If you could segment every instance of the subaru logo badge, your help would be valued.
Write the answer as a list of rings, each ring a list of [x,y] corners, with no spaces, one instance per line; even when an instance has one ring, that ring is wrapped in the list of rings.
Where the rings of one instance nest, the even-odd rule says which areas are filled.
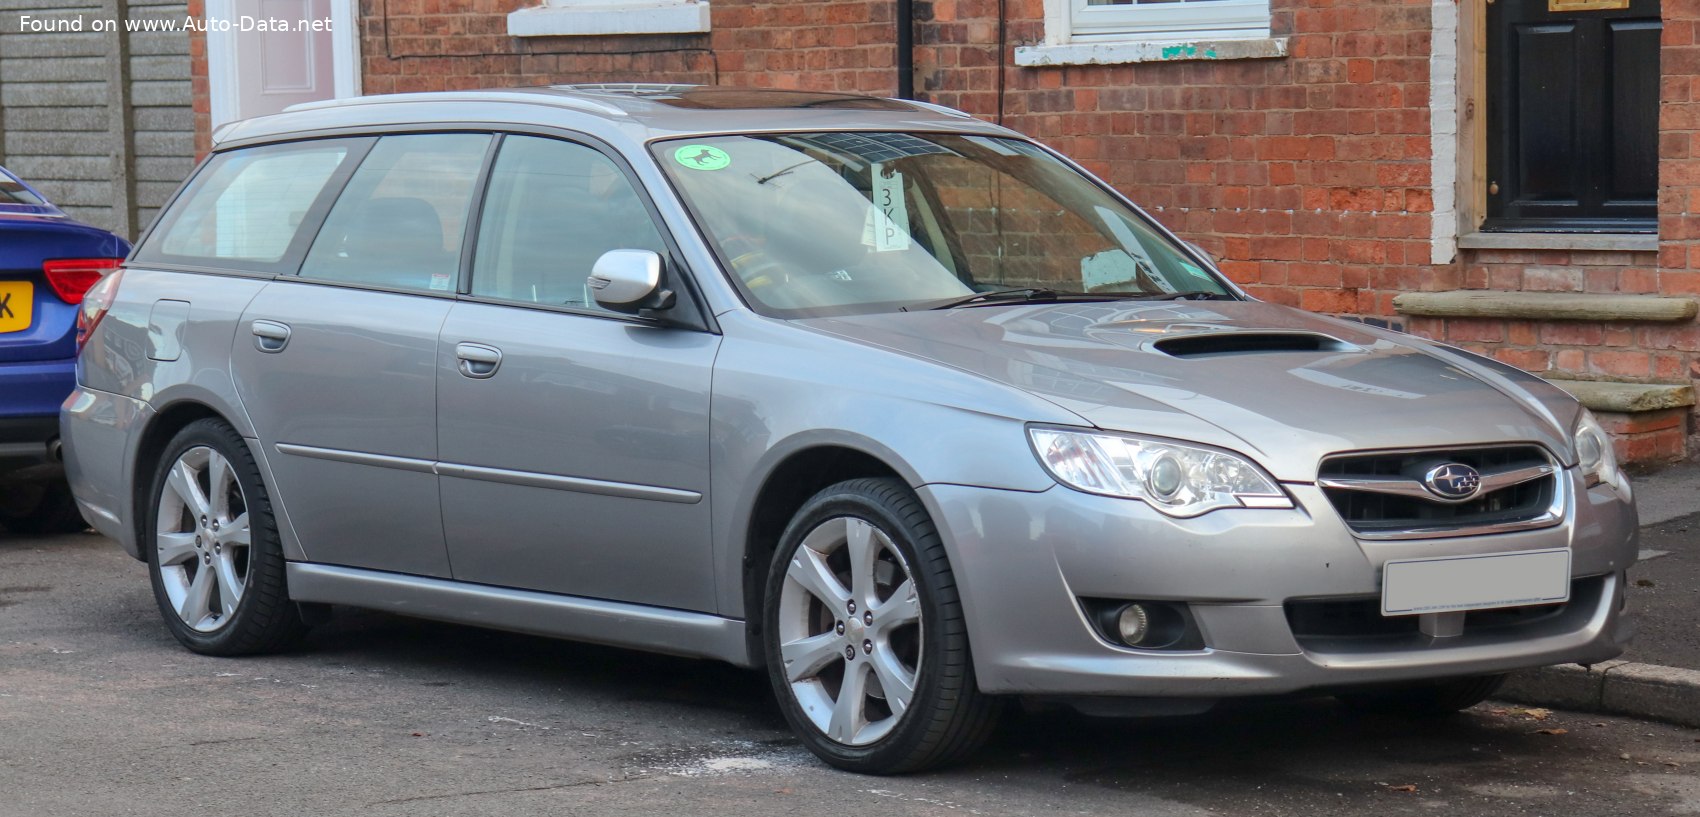
[[[1428,490],[1437,496],[1447,500],[1458,501],[1466,500],[1476,495],[1480,488],[1480,474],[1475,468],[1459,463],[1445,463],[1428,471],[1424,478],[1424,483]]]

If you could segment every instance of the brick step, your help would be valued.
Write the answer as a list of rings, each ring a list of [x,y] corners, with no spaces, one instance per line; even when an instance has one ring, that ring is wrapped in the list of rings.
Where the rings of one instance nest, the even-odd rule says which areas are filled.
[[[1613,438],[1619,460],[1625,464],[1644,465],[1682,461],[1688,458],[1687,429],[1690,408],[1697,402],[1694,388],[1688,384],[1660,383],[1636,383],[1573,379],[1560,372],[1542,376],[1566,391],[1595,413],[1604,430]]]
[[[1697,302],[1689,298],[1635,295],[1480,290],[1454,290],[1438,292],[1412,292],[1399,295],[1393,301],[1394,309],[1403,315],[1448,318],[1498,318],[1555,321],[1632,321],[1673,322],[1693,319],[1697,313]]]

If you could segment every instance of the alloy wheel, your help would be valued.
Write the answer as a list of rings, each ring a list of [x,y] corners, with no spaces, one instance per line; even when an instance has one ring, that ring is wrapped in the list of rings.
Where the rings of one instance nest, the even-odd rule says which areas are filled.
[[[802,712],[822,734],[843,745],[864,746],[881,740],[899,723],[913,700],[921,662],[922,610],[910,568],[886,532],[858,517],[842,516],[825,520],[807,534],[792,555],[780,595],[776,632],[784,676]]]
[[[184,451],[171,466],[159,496],[155,542],[161,581],[170,606],[182,622],[197,632],[212,633],[224,627],[234,615],[247,586],[251,551],[251,532],[245,496],[231,462],[209,446],[197,446]]]

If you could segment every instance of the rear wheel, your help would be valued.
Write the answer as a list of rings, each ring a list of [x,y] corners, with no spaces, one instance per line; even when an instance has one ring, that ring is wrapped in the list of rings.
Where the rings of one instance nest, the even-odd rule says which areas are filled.
[[[910,772],[959,760],[980,746],[995,723],[997,704],[977,689],[960,602],[941,539],[915,495],[902,483],[892,479],[857,479],[829,487],[804,504],[783,535],[768,577],[765,634],[770,678],[787,720],[807,747],[826,762],[846,770],[877,774]]]
[[[1411,717],[1429,717],[1449,715],[1479,704],[1495,693],[1505,681],[1506,675],[1500,674],[1468,677],[1401,687],[1339,695],[1338,699],[1349,708],[1360,711]]]
[[[203,419],[186,426],[169,442],[154,475],[143,549],[147,555],[155,597],[168,628],[183,645],[196,652],[213,655],[238,655],[271,652],[289,645],[305,628],[297,609],[288,599],[280,542],[268,498],[256,464],[244,440],[222,420]]]
[[[68,485],[62,477],[51,481],[19,484],[8,484],[0,488],[0,527],[21,535],[41,535],[80,532],[88,527],[78,508]]]

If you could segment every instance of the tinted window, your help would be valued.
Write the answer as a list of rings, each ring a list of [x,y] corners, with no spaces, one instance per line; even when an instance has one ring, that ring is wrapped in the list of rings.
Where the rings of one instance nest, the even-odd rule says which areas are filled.
[[[327,217],[301,269],[301,276],[366,285],[447,292],[454,290],[466,220],[480,168],[491,137],[480,134],[427,134],[383,137],[361,163]]]
[[[338,169],[359,144],[352,140],[328,140],[235,150],[216,155],[202,169],[172,207],[140,253],[140,258],[188,263],[215,261],[240,266],[264,267],[282,261],[311,207]]]
[[[641,199],[619,167],[598,151],[578,144],[536,137],[512,136],[505,139],[494,166],[482,213],[472,281],[473,294],[522,302],[595,308],[585,283],[597,258],[611,249],[645,249],[665,253],[665,246]]]

